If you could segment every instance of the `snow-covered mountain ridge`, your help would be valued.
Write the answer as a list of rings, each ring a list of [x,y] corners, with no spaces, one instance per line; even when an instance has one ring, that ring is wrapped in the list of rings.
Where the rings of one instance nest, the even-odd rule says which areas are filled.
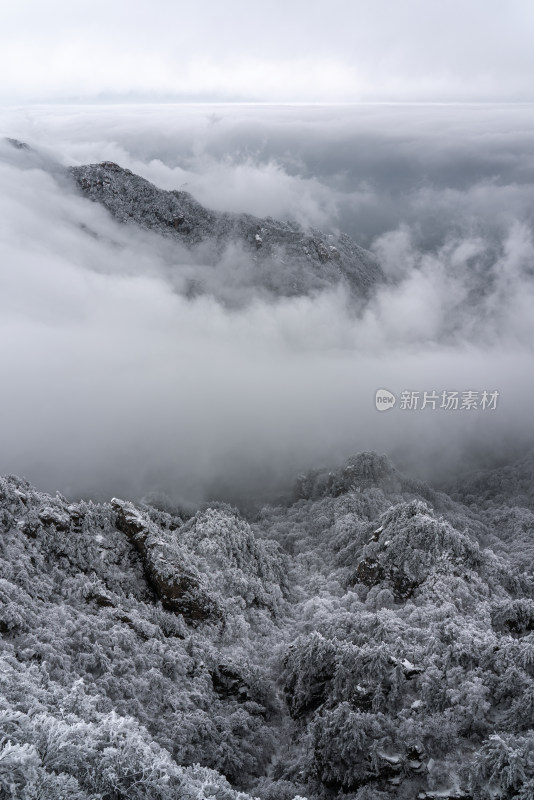
[[[313,228],[304,228],[295,222],[256,217],[247,213],[231,213],[209,210],[185,191],[167,191],[111,161],[79,166],[65,167],[52,158],[15,139],[7,139],[8,148],[18,167],[43,170],[63,182],[64,190],[69,188],[104,206],[116,221],[159,235],[176,244],[176,263],[180,264],[186,253],[197,267],[189,276],[182,290],[189,294],[214,293],[217,297],[219,285],[235,283],[236,291],[246,286],[252,295],[258,292],[276,297],[305,295],[340,286],[348,290],[354,301],[368,299],[375,288],[385,282],[385,275],[375,256],[357,244],[349,235],[339,232],[326,233]],[[88,229],[86,234],[99,236],[98,232]],[[219,279],[210,274],[215,266]]]
[[[264,280],[282,293],[301,293],[344,281],[357,296],[366,296],[373,287],[385,278],[374,256],[359,246],[346,234],[328,235],[316,230],[307,231],[295,223],[278,221],[271,218],[261,219],[249,214],[225,213],[208,210],[185,191],[166,191],[112,162],[102,163],[70,168],[71,173],[82,192],[92,200],[102,203],[118,221],[135,224],[169,237],[188,247],[208,246],[207,255],[215,262],[230,244],[240,244],[252,263],[269,262],[272,268],[270,279],[264,275]],[[284,269],[287,265],[291,266],[292,283],[283,281]]]

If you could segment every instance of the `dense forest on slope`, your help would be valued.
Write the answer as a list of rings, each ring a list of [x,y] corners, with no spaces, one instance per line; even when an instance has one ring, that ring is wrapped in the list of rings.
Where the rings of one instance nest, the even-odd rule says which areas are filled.
[[[0,481],[1,558],[0,563],[0,796],[20,800],[167,800],[183,798],[290,800],[295,797],[382,800],[389,798],[534,798],[534,589],[531,536],[534,528],[533,459],[465,477],[446,494],[401,475],[385,457],[363,452],[335,471],[319,471],[300,477],[288,502],[246,515],[223,503],[208,504],[195,512],[119,500],[98,504],[45,495],[14,475]]]

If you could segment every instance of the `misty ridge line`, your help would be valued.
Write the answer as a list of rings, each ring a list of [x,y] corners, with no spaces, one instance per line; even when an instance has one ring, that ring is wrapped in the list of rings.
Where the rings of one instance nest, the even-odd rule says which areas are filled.
[[[158,190],[154,185],[112,162],[103,162],[96,165],[69,168],[83,194],[101,203],[121,222],[133,222],[164,235],[169,235],[188,248],[205,245],[202,254],[213,262],[224,257],[225,250],[235,242],[241,245],[252,262],[250,266],[253,271],[257,263],[268,261],[269,276],[265,276],[265,267],[258,278],[259,287],[265,279],[267,288],[279,295],[299,295],[343,281],[355,295],[365,297],[384,276],[372,254],[359,247],[346,235],[325,235],[316,229],[307,233],[297,224],[279,222],[269,218],[261,220],[248,214],[218,213],[206,209],[187,192]],[[201,284],[190,291],[202,291]]]
[[[217,265],[226,272],[226,281],[232,278],[228,268],[237,272],[235,284],[247,285],[275,298],[311,294],[340,284],[356,298],[364,300],[385,277],[375,257],[368,251],[360,247],[346,234],[325,234],[314,228],[305,229],[295,222],[281,222],[269,217],[262,219],[246,213],[222,213],[209,210],[185,191],[159,189],[152,183],[110,161],[62,170],[59,162],[51,165],[26,143],[8,137],[5,142],[47,170],[73,177],[77,187],[86,197],[103,205],[118,222],[131,224],[173,239],[192,256],[197,256],[203,267]],[[188,298],[211,291],[218,299],[233,305],[237,299],[229,294],[217,293],[211,285],[205,287],[202,275],[198,274],[182,283],[182,291]],[[90,235],[99,235],[85,226],[84,230]],[[242,286],[233,287],[237,296]]]
[[[504,326],[508,330],[518,324],[516,304],[526,304],[532,296],[532,262],[534,251],[531,230],[517,219],[494,242],[476,234],[462,237],[452,234],[433,251],[419,250],[411,228],[406,224],[375,239],[372,253],[360,247],[347,234],[324,234],[309,225],[308,232],[296,223],[257,218],[247,213],[211,212],[185,191],[159,190],[151,183],[110,161],[98,164],[67,168],[84,194],[102,204],[120,222],[136,222],[141,227],[173,238],[188,251],[175,260],[196,260],[195,269],[182,269],[182,276],[167,272],[176,289],[190,298],[206,292],[232,307],[258,296],[262,299],[313,294],[337,285],[349,289],[355,310],[363,311],[364,346],[372,346],[371,339],[376,339],[378,326],[391,326],[394,339],[401,334],[404,345],[434,338],[442,342],[474,339],[481,344],[499,344],[504,332],[491,329]],[[398,309],[415,305],[415,315],[405,330],[399,332],[394,320],[407,316]],[[14,139],[8,141],[18,150],[32,152],[28,146]],[[510,331],[522,346],[527,340],[522,330]],[[218,282],[211,267],[216,265],[225,278]],[[59,163],[52,166],[57,175]],[[365,327],[372,328],[366,338]],[[51,164],[42,163],[50,171]]]

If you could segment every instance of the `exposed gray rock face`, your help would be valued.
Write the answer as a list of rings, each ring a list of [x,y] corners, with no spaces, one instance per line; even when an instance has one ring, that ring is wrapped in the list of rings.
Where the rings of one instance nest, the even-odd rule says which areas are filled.
[[[216,620],[221,619],[223,614],[211,597],[207,586],[191,564],[186,563],[182,553],[176,547],[172,533],[166,535],[131,503],[114,498],[111,503],[116,515],[116,524],[118,529],[127,535],[141,556],[147,580],[166,610],[182,614],[185,619],[192,624],[211,619]]]
[[[175,240],[189,249],[203,247],[203,256],[215,264],[228,247],[239,245],[257,272],[258,283],[278,294],[287,295],[304,294],[343,282],[358,296],[367,297],[374,286],[384,280],[383,272],[373,255],[359,246],[347,234],[327,235],[315,229],[306,230],[294,223],[277,221],[269,217],[262,219],[249,214],[221,213],[207,209],[185,191],[166,191],[112,162],[69,168],[81,191],[92,200],[102,203],[119,222],[136,224]]]

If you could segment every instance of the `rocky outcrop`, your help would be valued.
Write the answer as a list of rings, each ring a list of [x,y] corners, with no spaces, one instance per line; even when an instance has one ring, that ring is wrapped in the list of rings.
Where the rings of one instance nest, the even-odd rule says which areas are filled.
[[[173,531],[168,533],[159,528],[144,514],[137,509],[132,503],[115,498],[110,502],[116,514],[116,527],[127,536],[141,556],[147,580],[160,601],[165,610],[181,614],[185,621],[193,625],[210,620],[217,621],[222,620],[223,612],[211,597],[202,577],[175,544]]]

